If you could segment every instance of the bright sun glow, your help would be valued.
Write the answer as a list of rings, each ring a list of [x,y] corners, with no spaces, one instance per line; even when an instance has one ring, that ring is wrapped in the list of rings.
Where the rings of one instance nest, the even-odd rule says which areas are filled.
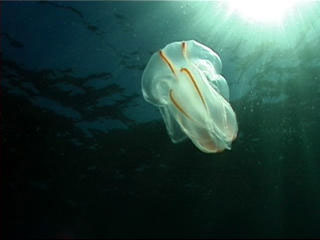
[[[261,22],[268,22],[277,23],[281,22],[290,9],[296,4],[298,0],[227,0],[231,12],[235,12],[250,21]]]

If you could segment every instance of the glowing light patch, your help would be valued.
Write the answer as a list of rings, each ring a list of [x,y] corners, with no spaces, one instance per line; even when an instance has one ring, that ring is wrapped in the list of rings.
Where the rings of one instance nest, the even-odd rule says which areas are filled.
[[[250,21],[271,23],[276,23],[281,22],[289,11],[289,10],[293,8],[299,0],[227,0],[228,5],[231,12],[236,12],[244,18]]]

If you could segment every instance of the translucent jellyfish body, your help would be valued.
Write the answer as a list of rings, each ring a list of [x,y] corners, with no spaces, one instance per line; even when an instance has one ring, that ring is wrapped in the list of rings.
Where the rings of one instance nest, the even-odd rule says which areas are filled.
[[[168,44],[165,48],[153,54],[143,73],[142,80],[142,90],[145,100],[159,108],[165,123],[167,130],[172,142],[176,143],[188,138],[202,151],[208,153],[218,152],[231,148],[231,144],[237,135],[238,127],[235,113],[232,108],[229,102],[229,88],[225,79],[220,73],[222,68],[222,64],[218,55],[209,48],[193,40]]]

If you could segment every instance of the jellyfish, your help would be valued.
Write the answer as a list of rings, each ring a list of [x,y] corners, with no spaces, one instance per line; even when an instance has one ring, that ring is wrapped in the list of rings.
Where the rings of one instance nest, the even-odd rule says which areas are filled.
[[[226,149],[231,149],[231,144],[236,138],[238,130],[236,115],[229,102],[229,89],[226,79],[221,75],[222,65],[220,58],[213,50],[194,40],[175,42],[169,44],[159,51],[153,54],[145,68],[142,77],[142,91],[144,99],[155,106],[159,109],[163,119],[169,136],[173,143],[177,143],[189,138],[198,149],[206,153],[213,153],[220,152]]]

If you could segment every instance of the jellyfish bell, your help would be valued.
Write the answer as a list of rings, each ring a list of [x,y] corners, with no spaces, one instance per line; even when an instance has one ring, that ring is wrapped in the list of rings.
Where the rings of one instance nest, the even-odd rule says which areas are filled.
[[[145,100],[159,108],[166,126],[167,131],[173,143],[180,142],[188,137],[195,145],[200,150],[207,153],[221,152],[225,149],[230,149],[232,141],[236,138],[238,129],[236,116],[229,102],[229,88],[225,79],[221,74],[222,64],[219,56],[209,48],[198,42],[193,40],[177,42],[169,44],[159,51],[153,54],[144,71],[142,77],[142,92]]]

